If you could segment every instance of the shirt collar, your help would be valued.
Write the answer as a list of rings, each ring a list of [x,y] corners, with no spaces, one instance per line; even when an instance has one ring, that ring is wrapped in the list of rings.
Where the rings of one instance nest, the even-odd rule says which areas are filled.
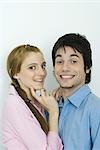
[[[86,85],[84,85],[80,88],[72,95],[68,97],[68,99],[72,104],[78,108],[87,96],[88,95],[92,92],[91,91],[88,85],[84,84]]]

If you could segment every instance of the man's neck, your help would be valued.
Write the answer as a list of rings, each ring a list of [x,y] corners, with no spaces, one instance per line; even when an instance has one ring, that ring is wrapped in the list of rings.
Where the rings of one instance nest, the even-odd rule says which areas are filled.
[[[76,87],[63,88],[65,87],[60,87],[61,89],[62,96],[64,99],[65,101],[66,99],[66,98],[72,95],[74,94],[72,93],[74,93],[82,86],[84,85],[80,85]]]

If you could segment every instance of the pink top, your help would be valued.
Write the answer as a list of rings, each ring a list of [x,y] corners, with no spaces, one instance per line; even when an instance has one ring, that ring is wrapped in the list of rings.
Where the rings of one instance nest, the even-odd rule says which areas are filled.
[[[3,141],[5,148],[6,148],[10,150],[62,150],[62,144],[61,140],[57,134],[53,132],[50,131],[47,136],[44,132],[41,128],[41,127],[38,121],[32,113],[28,107],[22,99],[17,93],[13,86],[11,86],[11,91],[5,105],[3,117]]]

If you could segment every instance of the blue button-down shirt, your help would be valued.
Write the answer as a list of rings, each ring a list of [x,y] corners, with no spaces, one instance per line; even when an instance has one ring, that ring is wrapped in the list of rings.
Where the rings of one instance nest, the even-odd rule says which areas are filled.
[[[63,106],[59,119],[59,133],[64,145],[64,150],[100,150],[100,98],[99,98],[92,93],[88,85],[84,85],[71,96],[66,99]]]

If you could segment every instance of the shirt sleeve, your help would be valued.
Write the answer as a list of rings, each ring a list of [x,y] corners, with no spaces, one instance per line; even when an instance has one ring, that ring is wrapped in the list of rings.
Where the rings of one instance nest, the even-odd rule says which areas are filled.
[[[90,117],[90,127],[91,135],[92,145],[92,149],[90,150],[99,150],[100,148],[100,101],[99,99],[98,103],[94,103],[93,108],[91,105],[92,109]]]
[[[21,150],[34,150],[32,149],[41,150],[62,150],[62,144],[61,140],[57,134],[53,132],[49,132],[47,136],[41,128],[40,124],[39,123],[35,117],[31,112],[24,102],[23,100],[23,102],[15,97],[13,95],[7,102],[7,104],[5,108],[4,119],[3,129],[4,139],[4,143],[8,149],[12,150],[19,150],[19,146],[23,147],[22,148]]]

